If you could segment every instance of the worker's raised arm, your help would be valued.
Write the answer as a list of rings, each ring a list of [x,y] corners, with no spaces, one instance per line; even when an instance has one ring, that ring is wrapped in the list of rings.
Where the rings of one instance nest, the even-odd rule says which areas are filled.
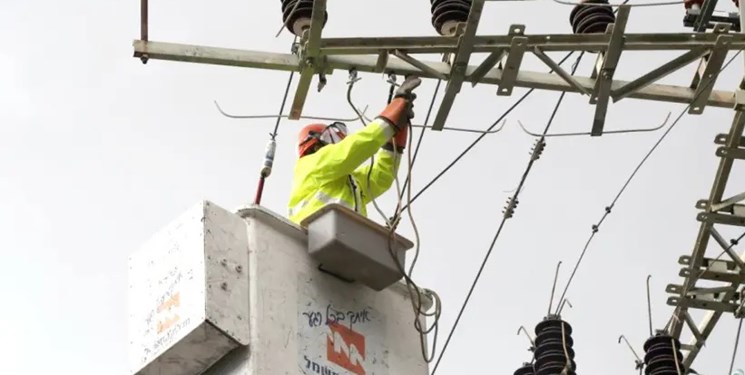
[[[408,133],[408,127],[405,126],[388,142],[375,154],[373,164],[366,163],[355,170],[354,175],[359,182],[364,193],[364,203],[366,204],[377,198],[384,193],[391,187],[397,176],[404,149],[406,145]]]
[[[350,174],[364,162],[373,156],[397,131],[393,124],[382,117],[378,117],[361,130],[346,137],[338,143],[326,145],[310,155],[304,157],[303,165],[308,177],[320,186],[328,182]]]
[[[396,96],[378,117],[361,130],[346,137],[337,143],[324,146],[315,152],[302,158],[302,166],[304,177],[313,181],[319,186],[344,176],[352,174],[359,166],[378,152],[394,135],[407,131],[406,127],[413,114],[412,109],[412,102],[415,96],[411,91],[418,86],[421,82],[417,77],[404,82],[397,92]]]

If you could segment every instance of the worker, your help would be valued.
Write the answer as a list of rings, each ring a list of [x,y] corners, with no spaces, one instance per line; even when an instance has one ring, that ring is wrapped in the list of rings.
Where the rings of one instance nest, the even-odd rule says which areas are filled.
[[[695,8],[695,9],[699,9],[702,7],[705,0],[684,0],[684,5],[686,9]],[[736,7],[739,7],[739,1],[737,0],[733,0],[733,4],[734,3]]]
[[[390,188],[395,180],[403,151],[406,145],[410,121],[414,117],[413,104],[416,96],[412,91],[421,84],[420,78],[411,76],[407,78],[396,91],[393,99],[377,117],[362,129],[348,136],[346,126],[338,122],[327,125],[323,124],[311,124],[303,127],[298,136],[298,159],[295,166],[291,194],[288,205],[290,220],[297,224],[327,204],[338,203],[364,216],[367,215],[366,205],[380,196]],[[364,162],[374,156],[374,164]]]

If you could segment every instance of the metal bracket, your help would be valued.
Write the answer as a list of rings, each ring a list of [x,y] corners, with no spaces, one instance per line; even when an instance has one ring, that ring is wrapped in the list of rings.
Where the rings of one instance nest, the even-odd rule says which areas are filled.
[[[518,74],[528,43],[528,38],[524,36],[514,36],[512,39],[511,46],[504,60],[502,69],[500,70],[501,74],[501,78],[498,85],[497,96],[507,96],[511,95],[517,79]],[[519,30],[518,28],[514,28],[515,30]]]
[[[696,340],[696,346],[701,347],[705,345],[706,338],[702,334],[695,322],[687,310],[683,315],[684,319]]]
[[[718,147],[716,151],[716,155],[724,158],[739,159],[741,160],[745,159],[745,149],[739,148]]]
[[[508,33],[508,36],[512,37],[510,48],[501,48],[491,52],[471,74],[468,78],[471,82],[474,88],[499,62],[499,71],[503,71],[504,67],[503,61],[513,49],[512,48],[515,36],[519,36],[521,37],[525,35],[525,26],[518,24],[512,24]],[[520,61],[518,62],[518,70],[519,68]]]
[[[598,72],[595,84],[590,100],[590,104],[596,104],[596,107],[591,135],[596,136],[602,135],[609,102],[612,83],[614,74],[620,58],[624,43],[624,34],[630,11],[630,6],[624,5],[619,8],[615,23],[608,26],[608,32],[610,32],[610,40],[606,51],[599,53],[599,63],[602,58],[602,65]]]
[[[653,83],[678,70],[697,60],[701,59],[704,54],[708,52],[708,49],[698,48],[685,53],[665,64],[634,80],[610,92],[614,102],[617,102],[625,98],[632,93],[637,91]]]
[[[668,298],[667,303],[668,305],[688,308],[693,308],[712,311],[734,313],[740,305],[738,303],[728,302],[722,302],[717,300],[710,296],[706,298],[682,298],[673,296]]]
[[[701,280],[717,281],[722,282],[737,283],[741,283],[745,282],[745,275],[740,274],[737,264],[730,261],[705,258],[702,262],[702,266],[691,268],[682,268],[679,273],[679,276],[690,279],[694,281]]]
[[[502,60],[508,51],[505,49],[501,49],[496,51],[489,54],[481,63],[470,75],[468,79],[471,83],[472,87],[474,87],[493,69],[496,64]]]
[[[449,79],[439,108],[432,126],[432,130],[441,131],[444,126],[449,113],[452,108],[456,96],[460,91],[463,83],[473,47],[473,43],[481,16],[484,5],[484,0],[473,0],[466,24],[459,25],[458,30],[459,39],[452,65]]]
[[[382,73],[385,72],[388,62],[389,56],[389,52],[385,50],[379,53],[374,72],[378,73]]]
[[[289,118],[291,120],[298,120],[302,114],[302,111],[307,97],[314,74],[318,70],[321,40],[321,35],[326,7],[326,0],[314,0],[313,4],[310,28],[303,35],[303,42],[300,53],[301,72],[294,99],[291,108]]]
[[[728,52],[727,46],[731,43],[732,35],[719,35],[716,44],[710,53],[701,60],[696,74],[690,87],[695,89],[694,99],[688,111],[689,114],[702,114],[719,74]]]
[[[571,74],[566,71],[557,63],[543,52],[538,46],[533,49],[533,53],[545,64],[555,72],[578,91],[585,95],[590,95],[590,91],[580,84]]]
[[[422,62],[400,50],[394,50],[393,53],[396,57],[425,73],[435,77],[441,80],[447,80],[447,75],[436,70],[432,68],[427,64]]]
[[[733,196],[717,204],[711,205],[711,211],[716,212],[723,211],[728,209],[735,204],[745,200],[745,192]]]
[[[715,213],[701,213],[697,215],[697,221],[705,222],[713,224],[721,224],[737,226],[745,226],[745,216],[740,216],[727,214]]]

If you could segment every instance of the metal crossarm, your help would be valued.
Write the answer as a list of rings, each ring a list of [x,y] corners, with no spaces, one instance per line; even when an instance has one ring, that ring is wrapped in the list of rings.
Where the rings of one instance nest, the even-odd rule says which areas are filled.
[[[732,35],[723,34],[729,30],[724,26],[718,26],[715,30],[715,34],[720,34],[717,39],[716,45],[709,54],[702,59],[696,74],[694,77],[691,87],[696,89],[696,98],[689,109],[689,114],[702,114],[704,110],[707,94],[709,94],[713,88],[728,52],[724,47],[731,42]]]
[[[135,40],[133,44],[135,57],[147,56],[152,59],[264,69],[288,71],[300,71],[300,61],[298,56],[291,54],[209,47],[192,45]],[[581,88],[566,82],[560,75],[520,70],[515,77],[514,86],[553,91],[564,91],[577,93],[594,90],[596,79],[589,77],[574,76],[575,81]],[[655,84],[644,84],[638,89],[624,93],[624,98],[631,98],[667,102],[688,104],[694,99],[695,91],[687,86]],[[380,72],[378,52],[371,56],[327,56],[323,60],[324,66],[317,68],[329,74],[335,70],[347,71],[353,68],[360,72]],[[447,76],[451,70],[449,65],[441,62],[418,61],[426,66],[426,70],[418,68],[398,59],[388,59],[385,70],[399,75],[417,74],[424,78],[440,79]],[[466,69],[465,82],[498,85],[503,84],[505,73],[502,69],[492,68],[485,73],[476,66],[469,65]],[[712,90],[706,103],[707,106],[730,108],[734,105],[734,95],[732,91]],[[723,48],[730,50],[745,48],[745,41],[741,35],[732,35],[733,42]],[[614,79],[611,84],[611,92],[622,88],[634,81],[627,81]],[[702,39],[700,43],[692,44],[697,51],[713,48],[714,44]],[[647,51],[653,45],[660,50],[668,50],[671,45],[664,41],[644,45]],[[596,49],[602,49],[602,43],[588,42]],[[509,51],[510,47],[501,47],[500,51]],[[594,39],[597,37],[589,34],[587,39]],[[537,42],[533,45],[542,48]],[[557,35],[551,39],[560,39]],[[624,47],[628,47],[628,40]],[[530,48],[528,42],[525,47]]]
[[[456,96],[460,91],[463,83],[470,58],[474,40],[484,5],[484,0],[473,0],[466,25],[458,28],[458,42],[456,51],[453,59],[451,71],[444,95],[432,126],[432,130],[442,130],[449,113],[453,105]]]
[[[685,326],[692,334],[691,342],[683,347],[687,352],[685,356],[684,364],[688,370],[724,312],[733,313],[737,311],[742,297],[738,291],[745,283],[745,253],[739,255],[730,243],[726,241],[717,228],[721,225],[740,226],[745,227],[745,207],[736,203],[745,198],[745,193],[725,199],[724,192],[736,157],[743,150],[743,133],[745,126],[745,93],[737,90],[735,108],[736,112],[729,134],[721,134],[716,137],[715,143],[725,145],[716,151],[720,161],[709,198],[698,202],[697,208],[704,210],[696,216],[701,224],[696,242],[691,256],[681,257],[680,262],[684,267],[679,274],[685,279],[682,285],[669,284],[666,290],[674,296],[668,297],[668,304],[676,307],[671,322],[670,333],[679,340]],[[715,259],[706,257],[710,239],[714,240],[722,249],[728,260]],[[688,309],[708,310],[706,317],[697,325],[690,316]],[[698,286],[699,281],[706,282],[706,287]],[[711,286],[712,282],[720,285]]]
[[[526,35],[524,25],[511,25],[507,35],[476,35],[485,0],[473,1],[467,21],[460,24],[454,36],[371,37],[363,38],[321,38],[327,0],[313,1],[310,27],[302,34],[297,55],[210,47],[141,40],[134,40],[134,55],[144,60],[153,59],[301,72],[289,116],[297,120],[302,114],[314,75],[320,75],[319,91],[325,82],[325,77],[337,70],[419,76],[448,82],[445,93],[436,114],[433,130],[442,130],[463,83],[497,85],[497,95],[510,96],[516,87],[576,93],[590,96],[590,103],[596,105],[591,135],[602,135],[609,103],[628,98],[688,104],[693,101],[690,113],[701,114],[706,106],[729,107],[734,106],[734,92],[714,90],[713,85],[727,52],[745,48],[745,34],[729,34],[729,27],[717,26],[714,33],[625,33],[625,27],[630,13],[628,5],[620,7],[615,23],[610,25],[606,33],[582,34],[550,34]],[[615,74],[622,51],[676,51],[683,51],[682,55],[640,77],[628,81],[616,79]],[[589,52],[599,54],[596,68],[590,76],[571,76],[547,55],[559,51]],[[701,58],[700,70],[689,86],[662,85],[655,82],[689,64]],[[530,52],[551,69],[553,73],[530,72],[521,68],[526,52]],[[419,55],[435,53],[453,57],[451,63],[420,60]],[[472,53],[489,53],[487,58],[475,65],[468,65]]]
[[[322,38],[320,47],[324,55],[376,55],[382,51],[402,50],[410,54],[434,54],[457,53],[459,37],[429,36],[414,36],[410,37],[370,37],[348,38]],[[662,51],[689,50],[701,47],[712,49],[715,45],[719,35],[712,33],[624,33],[622,51]],[[547,52],[562,52],[577,51],[594,52],[607,50],[612,37],[610,33],[600,33],[596,34],[547,34],[521,35],[526,38],[526,48],[531,50],[538,47]],[[513,40],[518,34],[506,34],[502,35],[476,35],[473,39],[472,53],[489,53],[510,48]],[[732,33],[732,45],[729,50],[745,49],[745,35],[738,33]]]
[[[696,48],[683,54],[667,63],[657,68],[629,83],[611,92],[612,99],[616,102],[626,97],[631,93],[645,87],[686,66],[694,61],[701,59],[702,56],[709,51],[704,48]]]

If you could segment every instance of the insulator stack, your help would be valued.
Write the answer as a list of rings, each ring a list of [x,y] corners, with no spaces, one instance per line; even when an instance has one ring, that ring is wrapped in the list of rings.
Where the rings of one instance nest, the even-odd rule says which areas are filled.
[[[297,36],[301,38],[303,31],[310,28],[311,22],[313,4],[314,0],[281,0],[282,4],[283,22],[286,26],[288,30]],[[328,19],[328,12],[325,12],[323,25],[324,27]]]
[[[439,34],[445,36],[450,36],[455,34],[458,23],[465,22],[467,21],[471,6],[472,0],[430,0],[431,2],[432,25]]]
[[[535,375],[555,375],[559,374],[576,375],[576,364],[574,361],[575,353],[573,349],[572,328],[568,323],[555,316],[550,316],[536,326],[535,331],[536,335],[535,344],[535,363],[534,365]],[[566,367],[568,371],[566,373],[562,372]]]
[[[683,356],[680,350],[680,341],[664,333],[658,333],[656,336],[652,337],[645,342],[644,347],[645,353],[644,362],[646,366],[645,375],[678,375],[684,373]]]
[[[529,363],[523,363],[523,366],[514,372],[513,375],[535,375],[534,368],[533,370],[533,365]]]
[[[609,0],[583,0],[581,4],[576,5],[570,14],[570,21],[574,34],[604,33],[608,25],[614,23],[616,18],[611,6],[601,4],[609,4]]]

